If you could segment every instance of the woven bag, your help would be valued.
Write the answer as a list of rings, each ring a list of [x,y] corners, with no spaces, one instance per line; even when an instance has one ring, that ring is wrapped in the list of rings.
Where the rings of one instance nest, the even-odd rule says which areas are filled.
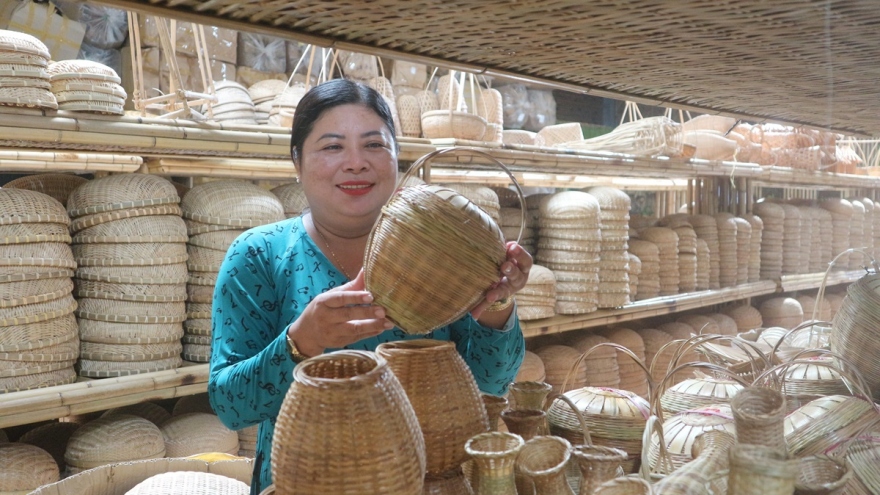
[[[376,296],[375,304],[386,308],[388,318],[405,332],[412,334],[424,334],[458,319],[483,299],[486,290],[501,279],[499,267],[506,258],[506,249],[503,235],[495,222],[481,209],[450,189],[434,186],[421,185],[399,189],[384,207],[369,236],[364,262],[366,289]],[[486,153],[465,148],[448,148],[427,154],[414,163],[406,175],[440,157],[474,155],[488,159],[507,171],[506,167]],[[443,287],[442,291],[424,290],[428,280],[436,287]]]
[[[398,495],[421,495],[425,473],[425,445],[418,421],[402,387],[384,358],[372,353],[360,351],[339,351],[310,358],[294,368],[294,380],[284,399],[278,417],[272,445],[272,472],[277,495],[301,494],[316,495],[337,495],[343,493],[392,493]]]

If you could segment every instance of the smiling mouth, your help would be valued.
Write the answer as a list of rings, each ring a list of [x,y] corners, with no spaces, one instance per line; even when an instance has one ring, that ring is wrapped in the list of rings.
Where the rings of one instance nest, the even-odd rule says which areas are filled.
[[[349,190],[365,189],[373,186],[371,185],[373,184],[361,184],[359,185],[339,185],[338,187],[342,189]]]

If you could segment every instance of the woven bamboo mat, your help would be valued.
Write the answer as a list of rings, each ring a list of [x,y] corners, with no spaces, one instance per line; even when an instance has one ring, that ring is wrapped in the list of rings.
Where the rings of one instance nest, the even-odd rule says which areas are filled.
[[[326,45],[383,55],[400,54],[431,63],[440,60],[486,73],[517,75],[548,81],[564,87],[590,90],[593,94],[756,118],[770,118],[866,134],[880,134],[875,112],[863,104],[880,96],[876,81],[878,69],[872,62],[880,57],[875,31],[880,14],[872,2],[829,2],[821,0],[736,1],[686,0],[674,2],[603,0],[584,2],[557,0],[530,2],[452,0],[440,3],[429,0],[377,0],[369,2],[340,0],[110,0],[112,4],[201,22],[262,31]]]

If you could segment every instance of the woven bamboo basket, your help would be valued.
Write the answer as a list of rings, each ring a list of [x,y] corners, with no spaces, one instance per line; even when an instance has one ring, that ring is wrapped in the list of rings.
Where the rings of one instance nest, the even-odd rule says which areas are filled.
[[[126,414],[140,417],[149,421],[157,426],[161,426],[166,421],[171,418],[171,414],[163,407],[151,402],[140,402],[142,403],[132,404],[110,409],[102,413],[101,417],[105,417],[113,415]]]
[[[375,352],[386,360],[406,393],[419,421],[425,443],[426,471],[429,475],[438,475],[454,469],[467,459],[464,446],[468,439],[477,434],[489,431],[488,419],[480,395],[478,387],[468,366],[458,353],[453,343],[424,339],[379,344]]]
[[[48,195],[58,201],[64,206],[66,206],[67,200],[72,191],[87,181],[87,179],[71,174],[36,174],[14,179],[1,186],[5,189],[11,188],[20,189],[24,189],[39,192]]]
[[[187,233],[185,224],[179,215],[151,215],[126,218],[99,224],[78,231],[74,239],[75,243],[86,243],[93,239],[97,243],[99,238],[104,242],[187,242]],[[148,241],[151,237],[164,240]],[[141,241],[127,239],[143,239]]]
[[[224,180],[205,183],[194,187],[188,192],[181,204],[181,208],[185,219],[203,224],[216,225],[238,228],[248,228],[280,221],[286,218],[283,206],[275,195],[243,180]],[[190,235],[200,233],[189,227]]]
[[[182,213],[180,207],[176,204],[163,204],[161,205],[131,208],[91,214],[85,215],[74,219],[71,223],[70,232],[76,234],[85,229],[106,223],[125,219],[148,216],[175,216],[179,217]]]
[[[68,225],[70,220],[62,204],[50,196],[36,191],[8,188],[3,187],[0,191],[0,225],[8,225],[30,223],[56,223]]]
[[[17,442],[36,446],[46,451],[51,455],[61,472],[65,469],[64,455],[70,436],[81,426],[75,423],[55,421],[38,426],[28,431],[19,438]]]
[[[785,451],[779,451],[762,445],[738,444],[730,450],[730,469],[728,485],[728,495],[751,495],[760,493],[770,495],[789,495],[793,493],[797,470],[797,462],[788,460]]]
[[[138,208],[179,203],[180,199],[174,186],[167,180],[158,176],[147,174],[119,174],[104,177],[86,182],[74,190],[69,196],[67,206],[69,215],[73,218],[100,213],[133,208]]]
[[[430,185],[401,188],[386,204],[369,237],[364,262],[366,288],[376,296],[376,304],[386,308],[387,317],[405,332],[412,334],[423,334],[458,319],[482,300],[486,289],[500,280],[499,266],[506,258],[506,249],[502,233],[488,215],[463,197],[448,189]],[[485,157],[506,170],[503,164],[483,152],[461,148],[449,148],[427,154],[414,163],[406,175],[440,157],[471,155]],[[439,293],[429,293],[423,290],[424,280],[432,280],[449,289]],[[447,262],[459,266],[461,270],[436,270]]]
[[[783,424],[787,411],[785,403],[785,398],[780,392],[766,388],[749,387],[739,391],[730,403],[736,423],[736,428],[739,442],[754,445],[762,445],[785,452],[786,446],[784,437]]]
[[[244,482],[217,474],[185,471],[178,471],[154,475],[139,483],[126,493],[126,495],[153,495],[159,493],[171,495],[250,495],[250,487]]]
[[[564,495],[574,495],[565,478],[565,470],[571,456],[571,444],[565,439],[552,436],[539,436],[527,441],[517,457],[516,464],[516,469],[520,472],[534,484],[536,493]]]
[[[3,332],[0,332],[0,352],[18,352],[36,349],[69,341],[72,337],[77,335],[77,322],[72,313],[75,306],[75,302],[71,297],[68,302],[72,303],[69,312],[38,322],[9,325],[3,327]]]
[[[0,456],[4,461],[0,469],[0,489],[2,493],[17,494],[27,494],[45,484],[53,483],[59,481],[59,468],[49,453],[38,447],[22,443],[1,443],[0,448]]]
[[[595,488],[593,495],[651,495],[654,493],[649,483],[639,478],[627,477],[622,477],[610,480],[601,484]]]
[[[662,431],[664,436],[652,436],[650,445],[648,449],[648,461],[652,471],[661,474],[670,474],[669,467],[659,462],[660,450],[660,441],[664,442],[673,470],[679,469],[693,459],[692,449],[697,439],[702,433],[715,430],[724,431],[736,437],[736,429],[731,409],[729,405],[720,404],[718,405],[698,408],[681,412],[671,417],[663,423]]]
[[[831,337],[831,351],[846,357],[864,377],[874,397],[880,395],[880,362],[876,359],[880,351],[880,341],[875,337],[876,329],[880,327],[880,312],[876,309],[880,303],[880,275],[867,275],[849,286],[841,307],[834,316],[834,331]]]
[[[545,368],[543,363],[538,355],[530,351],[526,351],[520,368],[515,379],[515,382],[543,382],[545,377]]]
[[[163,423],[160,429],[165,440],[166,452],[167,457],[183,457],[206,452],[223,452],[236,455],[239,449],[238,434],[225,426],[216,415],[197,412],[176,415]]]
[[[846,452],[846,461],[854,473],[846,488],[847,492],[856,495],[867,495],[880,492],[880,434],[872,432],[861,435],[854,439],[849,445]]]
[[[452,138],[462,140],[481,141],[486,131],[487,123],[485,119],[477,115],[466,112],[457,111],[451,110],[438,110],[425,112],[421,116],[421,124],[422,134],[429,139]]]
[[[708,407],[714,404],[729,404],[731,400],[738,392],[744,388],[744,384],[738,379],[710,376],[698,372],[694,378],[690,378],[675,384],[661,393],[660,402],[663,411],[672,414],[676,414],[704,407]]]
[[[474,461],[476,469],[476,477],[478,481],[475,488],[476,493],[500,494],[505,493],[516,493],[516,486],[514,480],[515,461],[524,444],[523,439],[517,435],[505,432],[490,432],[475,436],[468,440],[465,446],[466,451]]]
[[[795,495],[837,495],[842,494],[853,475],[852,469],[842,460],[824,456],[809,456],[797,460],[798,471],[795,483]]]
[[[117,415],[109,417],[96,419],[80,427],[70,438],[65,455],[65,462],[77,471],[89,469],[117,462],[158,458],[165,457],[165,443],[161,432],[157,426],[145,419],[129,415]]]
[[[403,389],[383,358],[371,353],[356,351],[339,351],[308,359],[294,369],[294,380],[281,406],[272,447],[272,473],[278,495],[296,493],[311,494],[374,493],[379,492],[418,495],[422,493],[425,470],[424,442],[418,421]]]
[[[285,214],[288,218],[299,216],[303,211],[309,207],[308,201],[305,195],[303,187],[300,182],[295,182],[273,188],[271,192],[277,196],[283,206]]]

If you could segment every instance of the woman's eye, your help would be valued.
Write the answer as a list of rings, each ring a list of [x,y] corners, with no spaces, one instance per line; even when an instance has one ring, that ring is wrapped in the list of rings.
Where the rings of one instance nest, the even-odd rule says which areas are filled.
[[[378,142],[370,142],[372,143],[368,143],[367,147],[372,148],[383,148],[388,147],[384,144],[386,143]]]
[[[341,145],[337,144],[331,144],[324,147],[325,150],[338,150],[342,148]]]

